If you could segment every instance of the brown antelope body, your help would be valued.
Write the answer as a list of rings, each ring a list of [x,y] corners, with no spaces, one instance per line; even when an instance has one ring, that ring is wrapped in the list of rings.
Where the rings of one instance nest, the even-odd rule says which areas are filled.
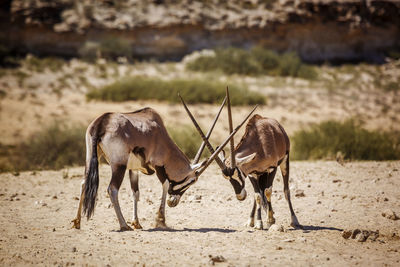
[[[88,127],[86,133],[86,157],[85,178],[82,183],[79,205],[76,217],[73,221],[75,229],[80,227],[82,208],[88,219],[93,215],[99,181],[98,164],[98,158],[103,156],[111,166],[112,175],[108,190],[109,195],[117,216],[121,230],[131,230],[124,218],[120,209],[118,198],[118,192],[124,177],[125,172],[128,168],[134,203],[132,225],[136,228],[141,228],[137,214],[137,201],[139,200],[138,171],[148,175],[155,173],[162,184],[163,189],[160,208],[157,213],[156,222],[156,227],[165,227],[165,203],[167,191],[170,197],[167,202],[170,207],[176,206],[184,192],[193,184],[217,155],[218,151],[207,160],[199,164],[190,164],[189,160],[170,138],[158,113],[149,107],[130,113],[105,113],[93,121]],[[226,145],[235,133],[232,133],[221,147]],[[214,121],[214,125],[218,118],[219,113]],[[237,129],[245,123],[243,122]]]
[[[272,184],[278,167],[280,167],[283,177],[285,197],[289,205],[291,216],[291,225],[294,227],[301,227],[294,212],[290,199],[289,180],[289,160],[290,144],[289,139],[284,129],[276,120],[262,117],[256,113],[249,121],[246,127],[245,133],[236,147],[234,147],[234,142],[231,138],[231,155],[227,159],[222,152],[218,161],[216,160],[220,167],[224,177],[228,179],[231,183],[239,200],[244,200],[246,196],[245,187],[245,177],[249,178],[253,186],[255,192],[255,196],[253,205],[247,225],[259,229],[263,228],[261,217],[261,206],[268,213],[268,226],[272,225],[275,221],[271,204]],[[232,118],[230,108],[229,94],[227,89],[228,114],[230,130],[232,131]],[[184,102],[183,103],[194,124],[197,124]],[[213,153],[213,149],[208,141],[205,141],[209,150]],[[203,135],[200,128],[196,127],[201,135]],[[255,212],[257,212],[256,223],[255,220]]]

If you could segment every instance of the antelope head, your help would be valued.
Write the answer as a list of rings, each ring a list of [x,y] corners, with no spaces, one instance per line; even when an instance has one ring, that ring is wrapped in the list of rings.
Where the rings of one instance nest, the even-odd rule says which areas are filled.
[[[203,140],[203,142],[196,156],[194,161],[197,162],[201,155],[206,145],[212,155],[210,158],[215,155],[219,155],[215,159],[215,160],[221,169],[224,177],[229,180],[233,187],[236,194],[237,199],[241,201],[245,199],[247,195],[245,188],[245,178],[239,167],[237,167],[236,162],[243,163],[249,160],[249,156],[242,159],[235,159],[234,141],[233,136],[240,128],[251,115],[257,107],[256,105],[253,109],[239,125],[233,130],[231,108],[228,87],[226,90],[226,96],[214,121],[212,126],[206,136],[204,134],[197,122],[194,118],[181,96],[181,100],[184,107],[193,123]],[[226,101],[228,104],[228,113],[230,136],[224,143],[215,150],[214,149],[208,140],[216,121],[224,106]],[[231,153],[230,158],[225,159],[223,148],[230,141]],[[251,159],[256,155],[251,154]]]

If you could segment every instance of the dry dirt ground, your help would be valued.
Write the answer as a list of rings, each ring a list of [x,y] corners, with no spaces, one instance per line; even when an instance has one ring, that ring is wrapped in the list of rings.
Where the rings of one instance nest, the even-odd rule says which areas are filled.
[[[354,265],[369,266],[400,266],[400,221],[381,216],[388,209],[399,214],[400,162],[368,162],[346,163],[342,166],[336,162],[316,162],[292,162],[290,183],[293,205],[304,230],[294,230],[289,225],[290,221],[289,210],[282,191],[283,187],[281,174],[276,175],[272,199],[277,225],[283,227],[284,231],[257,230],[244,226],[248,218],[253,200],[252,188],[248,180],[246,186],[249,195],[243,203],[237,200],[229,183],[219,173],[218,168],[214,163],[204,174],[185,194],[177,207],[166,209],[166,219],[170,230],[154,229],[154,221],[161,194],[161,185],[155,176],[140,176],[141,198],[139,204],[139,218],[144,229],[125,232],[118,232],[119,226],[106,191],[110,176],[110,168],[106,165],[100,166],[100,183],[97,206],[93,217],[90,221],[83,220],[81,230],[71,229],[71,221],[75,216],[83,167],[79,167],[57,171],[24,172],[16,176],[10,173],[0,174],[0,266],[53,265],[61,266],[82,265],[105,266],[133,265],[148,266],[207,265],[212,263],[222,266],[258,266],[262,265],[333,266]],[[379,237],[374,241],[359,242],[355,239],[343,239],[342,229],[379,231]],[[124,179],[120,192],[121,207],[126,219],[130,221],[133,201],[128,179]],[[264,225],[266,216],[263,212]]]

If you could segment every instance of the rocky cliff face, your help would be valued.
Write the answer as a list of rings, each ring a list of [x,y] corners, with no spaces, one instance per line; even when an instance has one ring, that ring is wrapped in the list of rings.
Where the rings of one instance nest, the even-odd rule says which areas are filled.
[[[15,50],[45,55],[76,56],[80,48],[89,42],[95,43],[108,38],[123,39],[131,45],[133,56],[139,58],[178,59],[186,54],[198,49],[232,46],[247,48],[257,45],[262,45],[277,51],[295,51],[306,61],[314,62],[342,60],[346,61],[363,60],[378,62],[383,60],[386,51],[400,48],[400,0],[364,0],[360,1],[350,0],[333,1],[329,0],[269,0],[225,1],[155,0],[151,2],[142,0],[7,0],[0,5],[1,27],[0,40]]]

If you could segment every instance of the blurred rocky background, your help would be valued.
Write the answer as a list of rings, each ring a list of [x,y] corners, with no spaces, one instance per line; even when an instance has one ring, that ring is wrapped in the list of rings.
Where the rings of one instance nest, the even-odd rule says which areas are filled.
[[[295,51],[304,61],[316,63],[331,62],[367,61],[377,63],[383,63],[387,54],[400,49],[400,1],[396,0],[296,0],[267,0],[227,1],[159,0],[148,1],[140,0],[3,0],[0,5],[0,42],[13,52],[20,53],[31,53],[42,56],[76,57],[83,53],[96,53],[96,47],[109,40],[119,40],[116,46],[131,57],[138,59],[179,60],[185,55],[196,50],[233,46],[246,49],[255,46],[261,46],[278,52]]]

